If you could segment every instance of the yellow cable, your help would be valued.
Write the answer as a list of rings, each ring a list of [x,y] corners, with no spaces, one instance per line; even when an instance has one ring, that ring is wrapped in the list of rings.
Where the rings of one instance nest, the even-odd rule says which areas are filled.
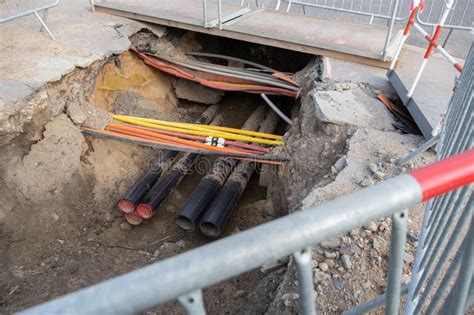
[[[202,125],[191,123],[187,123],[171,122],[153,119],[137,117],[120,115],[113,115],[113,118],[117,120],[124,119],[133,119],[155,124],[178,127],[185,129],[207,131],[217,131],[223,134],[240,134],[259,137],[262,138],[267,138],[277,140],[281,140],[284,138],[282,136],[265,133],[234,128],[217,126],[207,125]]]
[[[172,122],[163,121],[159,120],[144,118],[128,116],[116,115],[111,116],[116,120],[127,122],[145,122],[153,125],[154,126],[164,126],[180,128],[180,129],[207,132],[212,132],[219,133],[222,137],[230,135],[236,135],[230,133],[218,131],[214,131],[210,129],[204,128],[203,125],[194,126],[190,126],[186,123]]]
[[[113,115],[114,119],[120,121],[137,125],[151,128],[155,129],[171,131],[194,135],[205,136],[220,137],[225,139],[241,141],[256,143],[272,145],[282,145],[284,142],[272,140],[257,138],[246,136],[233,134],[210,130],[192,130],[156,124],[138,120],[133,118],[129,118],[125,116]]]
[[[267,138],[277,140],[282,140],[283,138],[282,136],[271,134],[253,131],[241,129],[226,127],[218,126],[206,125],[205,129],[208,129],[227,132],[246,135],[255,136],[262,138]],[[188,124],[191,125],[195,126],[198,124]]]
[[[157,126],[163,126],[159,123],[164,123],[163,127],[164,126],[170,127],[175,126],[181,130],[170,129],[168,128],[162,128],[160,129],[165,130],[182,132],[186,129],[193,131],[201,131],[206,133],[196,133],[186,132],[189,134],[201,135],[219,137],[230,139],[235,139],[243,141],[248,141],[260,143],[279,145],[277,140],[273,142],[263,141],[265,142],[258,141],[258,138],[241,136],[231,133],[214,130],[205,128],[201,125],[193,126],[189,126],[192,124],[182,123],[161,121],[152,119],[132,117],[120,115],[113,115],[113,119],[121,121],[136,124],[137,121],[144,122],[152,125],[146,125],[153,128]],[[260,140],[266,140],[265,138]]]

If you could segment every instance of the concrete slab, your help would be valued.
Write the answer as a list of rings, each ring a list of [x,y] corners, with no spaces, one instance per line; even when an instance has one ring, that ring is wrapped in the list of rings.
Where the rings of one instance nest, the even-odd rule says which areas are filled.
[[[359,88],[354,90],[338,91],[319,91],[311,95],[315,101],[316,116],[322,121],[342,125],[353,125],[359,127],[387,131],[393,131],[396,129],[391,125],[394,121],[393,117],[387,110],[382,103],[368,95]]]
[[[380,68],[337,59],[324,57],[323,79],[326,80],[330,79],[333,80],[347,82],[368,84],[381,91],[387,96],[390,97],[397,95],[395,91],[386,75],[387,71],[384,69]]]
[[[244,14],[223,24],[223,28],[204,28],[202,1],[198,0],[169,0],[161,1],[159,6],[152,0],[133,1],[129,0],[105,0],[96,3],[96,7],[99,11],[148,22],[246,41],[308,53],[322,55],[330,57],[383,67],[388,66],[386,61],[390,60],[390,56],[386,56],[385,61],[381,53],[383,49],[386,33],[386,27],[352,23],[340,21],[336,23],[332,20],[271,10],[257,9]],[[207,19],[211,21],[217,18],[217,8],[215,2],[208,2]],[[222,9],[222,16],[237,12],[242,8],[233,5],[223,4]]]
[[[9,103],[27,97],[35,90],[42,87],[47,83],[59,80],[64,75],[79,67],[86,67],[95,61],[123,52],[129,48],[130,44],[128,36],[145,26],[143,23],[99,13],[92,13],[86,1],[62,0],[59,5],[49,11],[48,22],[49,27],[56,37],[56,41],[52,41],[45,32],[39,32],[40,26],[32,15],[8,22],[0,25],[1,40],[0,61],[0,103]]]
[[[426,139],[430,139],[432,130],[438,123],[441,115],[444,111],[448,103],[454,87],[455,78],[458,74],[451,64],[438,54],[433,54],[428,63],[411,99],[407,97],[407,93],[413,82],[417,72],[422,62],[425,49],[407,45],[400,54],[399,61],[395,70],[389,76],[390,81],[417,124]]]

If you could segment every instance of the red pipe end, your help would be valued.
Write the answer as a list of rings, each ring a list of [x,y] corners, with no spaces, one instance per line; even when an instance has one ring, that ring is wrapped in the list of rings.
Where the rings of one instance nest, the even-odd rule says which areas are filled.
[[[123,212],[124,213],[131,213],[135,210],[135,206],[131,201],[124,199],[123,199],[119,201],[117,206],[119,210]]]
[[[423,194],[423,201],[427,200],[463,186],[474,182],[474,148],[457,155],[413,171],[408,173],[416,179],[420,186]]]
[[[126,221],[130,224],[135,226],[141,224],[143,220],[141,217],[134,213],[127,213],[125,216]]]
[[[153,210],[149,205],[145,204],[139,204],[137,207],[136,211],[137,215],[144,219],[150,219],[153,215]]]

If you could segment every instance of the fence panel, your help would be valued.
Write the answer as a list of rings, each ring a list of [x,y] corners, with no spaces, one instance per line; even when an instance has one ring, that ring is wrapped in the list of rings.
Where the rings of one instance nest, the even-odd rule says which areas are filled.
[[[408,7],[410,0],[288,0],[281,4],[282,9],[290,11],[292,6],[297,5],[302,6],[304,15],[306,12],[306,7],[314,7],[329,10],[338,11],[346,13],[366,16],[370,17],[370,24],[374,18],[390,20],[392,16],[392,9],[397,5],[397,11],[395,15],[395,20],[400,21],[405,19],[408,17],[409,11]]]
[[[448,16],[446,23],[444,27],[451,29],[466,30],[470,31],[472,29],[474,8],[474,0],[457,0],[454,4]],[[417,15],[417,19],[420,24],[434,27],[439,20],[442,14],[445,2],[442,0],[425,0],[425,10]]]
[[[472,211],[474,207],[474,197],[472,193],[472,184],[436,198],[428,203],[425,213],[407,301],[405,314],[431,313],[449,309],[452,314],[462,314],[467,306],[467,296],[473,273],[472,268],[465,267],[472,265],[473,256],[472,249],[472,236],[474,232],[472,225]],[[446,122],[441,134],[440,143],[438,147],[438,158],[443,159],[472,148],[474,139],[473,103],[474,59],[474,50],[472,45],[461,76],[459,86],[453,95],[446,114]],[[465,284],[466,278],[470,282]]]
[[[0,0],[0,24],[19,18],[29,15],[34,15],[36,19],[37,19],[41,26],[40,31],[45,30],[53,41],[55,37],[49,29],[46,23],[47,18],[49,9],[58,5],[61,0]]]

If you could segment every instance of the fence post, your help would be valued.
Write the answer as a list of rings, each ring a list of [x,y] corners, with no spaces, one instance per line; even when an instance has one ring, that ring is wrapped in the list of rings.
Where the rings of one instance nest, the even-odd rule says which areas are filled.
[[[48,34],[53,41],[55,40],[55,38],[51,31],[49,29],[46,24],[40,16],[37,11],[34,11],[33,13],[37,20],[38,20],[42,27],[41,30],[44,29]]]
[[[218,0],[218,21],[219,29],[222,29],[222,4],[221,0]]]
[[[294,255],[297,267],[298,282],[299,292],[300,310],[302,314],[307,315],[316,315],[316,308],[315,301],[316,293],[314,289],[314,280],[312,269],[312,259],[311,248],[307,248],[300,251],[294,253]]]
[[[396,16],[398,9],[399,4],[399,0],[394,0],[393,2],[390,21],[389,22],[389,26],[386,37],[383,50],[383,57],[382,55],[383,60],[385,60],[387,52],[388,47],[392,36],[393,28],[395,22]]]
[[[403,270],[405,246],[406,239],[407,221],[408,212],[405,210],[392,215],[392,229],[388,276],[387,291],[387,297],[385,314],[389,314],[398,315],[399,311],[400,299],[401,277]]]
[[[207,4],[206,0],[203,0],[203,24],[204,28],[207,28]]]
[[[437,42],[439,34],[440,34],[446,20],[449,14],[449,13],[453,6],[454,0],[446,0],[444,9],[438,24],[435,29],[434,33],[432,36],[432,40],[429,45],[427,49],[422,63],[413,81],[411,86],[408,91],[407,96],[409,98],[411,98],[424,70],[429,59],[431,55],[432,51],[435,46],[434,43]]]
[[[198,290],[190,293],[186,295],[179,297],[179,301],[185,309],[187,315],[206,315],[206,312],[204,307],[202,294],[202,290]]]
[[[474,257],[474,248],[472,223],[473,223],[471,218],[471,227],[468,233],[466,241],[467,241],[466,248],[462,256],[462,260],[461,265],[457,279],[455,284],[444,305],[442,309],[446,312],[449,312],[453,314],[463,314],[467,305],[466,304],[468,300],[468,294],[471,284],[473,275]]]

